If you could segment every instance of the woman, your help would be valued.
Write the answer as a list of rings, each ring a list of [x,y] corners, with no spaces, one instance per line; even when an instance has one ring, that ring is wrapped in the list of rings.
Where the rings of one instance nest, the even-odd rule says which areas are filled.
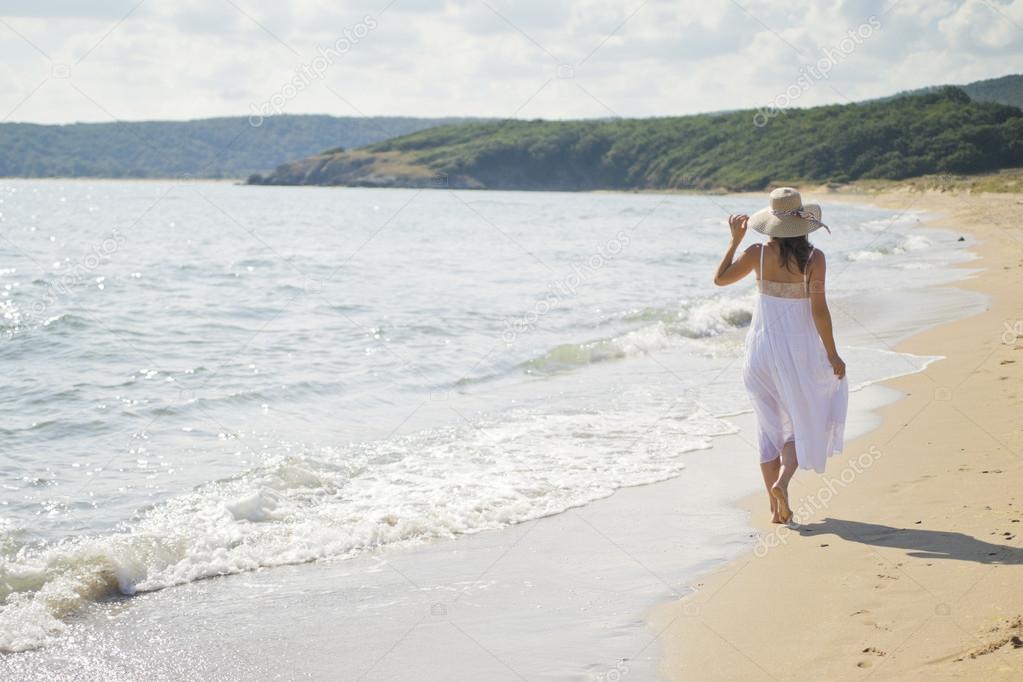
[[[718,286],[733,284],[755,271],[758,291],[757,302],[746,342],[743,376],[757,419],[760,463],[771,506],[772,523],[788,523],[793,517],[788,498],[788,485],[798,466],[824,473],[827,457],[842,451],[848,396],[845,364],[838,354],[833,335],[831,317],[825,297],[826,255],[812,246],[805,235],[823,226],[819,205],[803,204],[799,193],[791,188],[779,188],[770,193],[770,206],[752,215],[730,215],[731,244],[713,279]],[[767,243],[750,245],[738,260],[732,260],[749,226],[771,238]]]

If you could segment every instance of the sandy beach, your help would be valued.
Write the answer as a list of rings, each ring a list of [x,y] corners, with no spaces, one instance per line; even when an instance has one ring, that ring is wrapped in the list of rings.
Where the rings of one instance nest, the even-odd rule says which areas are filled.
[[[1023,366],[1023,232],[1020,223],[1023,195],[889,191],[866,194],[830,194],[805,192],[824,201],[866,201],[897,210],[934,212],[938,218],[927,225],[961,231],[983,272],[955,286],[989,295],[990,304],[986,312],[922,332],[899,344],[895,350],[946,357],[923,372],[885,382],[905,397],[881,410],[882,426],[846,444],[845,453],[832,459],[825,477],[800,471],[789,493],[800,524],[791,528],[770,525],[766,497],[762,492],[742,502],[761,537],[756,547],[697,584],[690,595],[653,609],[648,621],[663,650],[662,674],[672,680],[851,679],[959,679],[1006,680],[1023,678],[1023,551],[1020,537],[1023,509],[1020,482],[1023,471],[1023,416],[1020,384]],[[869,319],[858,322],[869,332]]]

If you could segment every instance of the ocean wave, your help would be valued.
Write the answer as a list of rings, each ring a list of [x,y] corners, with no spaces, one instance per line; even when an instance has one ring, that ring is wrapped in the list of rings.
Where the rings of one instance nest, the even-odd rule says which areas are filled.
[[[879,250],[863,250],[852,252],[847,255],[847,260],[855,262],[866,261],[877,261],[882,259],[887,255],[886,251],[878,249]]]
[[[705,339],[736,331],[748,326],[752,317],[752,302],[749,297],[739,298],[717,297],[701,300],[674,310],[653,308],[630,311],[620,318],[627,322],[650,321],[654,322],[617,336],[557,346],[540,356],[521,363],[520,368],[530,373],[547,374],[592,364],[642,355],[677,345],[687,339]]]
[[[0,332],[11,336],[28,332],[40,332],[51,333],[59,336],[89,328],[93,324],[88,318],[70,313],[61,313],[41,318],[35,315],[30,311],[26,311],[15,302],[8,299],[0,302]]]
[[[891,255],[897,255],[909,252],[925,250],[933,247],[933,242],[924,235],[914,234],[908,234],[896,243],[871,249],[853,251],[846,256],[849,261],[877,261]]]
[[[920,213],[911,211],[907,211],[894,215],[865,221],[854,226],[856,230],[873,233],[882,233],[898,227],[905,228],[920,222]]]
[[[298,456],[280,456],[232,478],[213,482],[149,508],[114,534],[72,537],[48,544],[21,545],[13,540],[17,529],[0,526],[0,546],[6,550],[0,569],[0,651],[20,651],[40,647],[64,630],[64,619],[90,603],[114,596],[157,590],[206,578],[333,557],[347,557],[382,546],[412,544],[483,531],[555,514],[607,496],[620,487],[651,483],[675,476],[684,468],[679,453],[709,447],[708,437],[728,431],[728,425],[696,412],[683,419],[660,420],[651,428],[646,415],[620,408],[613,411],[548,414],[517,411],[497,419],[479,418],[470,426],[450,427],[393,440],[359,444]]]

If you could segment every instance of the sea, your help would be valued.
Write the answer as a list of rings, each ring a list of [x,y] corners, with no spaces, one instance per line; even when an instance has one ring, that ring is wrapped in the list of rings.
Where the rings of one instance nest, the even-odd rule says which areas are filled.
[[[752,277],[732,287],[715,288],[711,278],[728,244],[727,215],[758,210],[763,199],[746,195],[520,192],[246,186],[227,182],[0,180],[0,355],[3,378],[0,525],[0,675],[25,679],[300,679],[646,679],[656,671],[656,643],[638,656],[629,648],[649,637],[641,613],[756,541],[734,500],[759,485],[748,404],[741,382],[742,347],[755,299]],[[811,239],[828,256],[828,293],[854,397],[889,377],[922,371],[940,358],[893,351],[901,337],[983,307],[983,300],[954,288],[974,257],[959,232],[925,228],[910,195],[901,211],[822,198],[826,224]],[[684,498],[675,498],[657,485],[689,486]]]

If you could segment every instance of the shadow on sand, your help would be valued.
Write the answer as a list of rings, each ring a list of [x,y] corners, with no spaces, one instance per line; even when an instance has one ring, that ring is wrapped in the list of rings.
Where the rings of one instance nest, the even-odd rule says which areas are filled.
[[[907,549],[909,556],[927,559],[951,559],[989,564],[1023,565],[1023,550],[1015,547],[990,543],[962,533],[914,528],[896,528],[888,526],[841,519],[826,518],[819,522],[800,526],[800,535],[817,537],[828,534],[836,535],[846,540],[875,546]]]

